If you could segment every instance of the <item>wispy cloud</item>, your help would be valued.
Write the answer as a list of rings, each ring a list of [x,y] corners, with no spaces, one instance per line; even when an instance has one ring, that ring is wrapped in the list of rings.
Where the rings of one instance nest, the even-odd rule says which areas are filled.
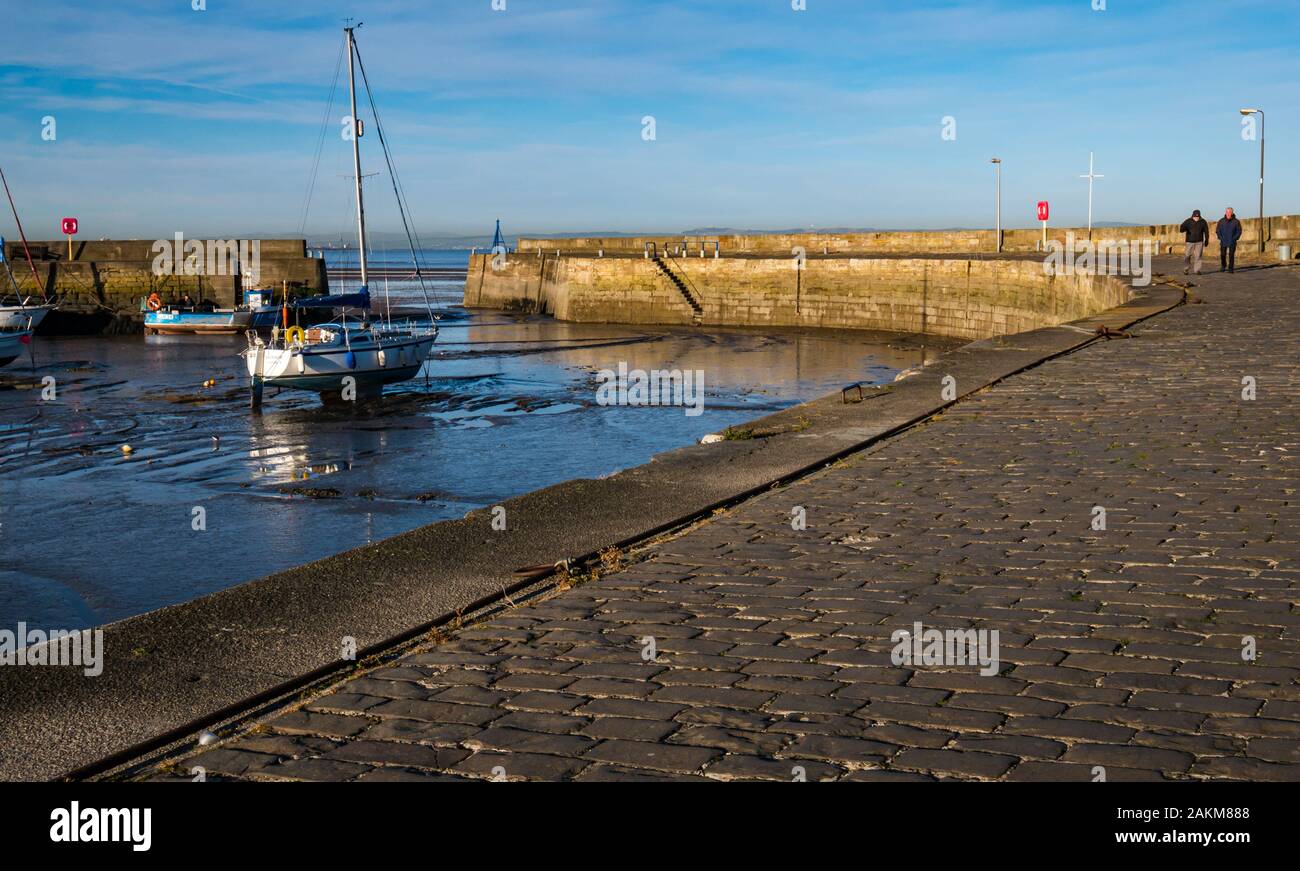
[[[1091,149],[1107,169],[1096,203],[1102,219],[1158,220],[1183,211],[1185,199],[1248,199],[1254,172],[1233,111],[1240,102],[1268,103],[1271,138],[1295,135],[1293,81],[1300,65],[1284,27],[1286,2],[1147,0],[1093,12],[1087,0],[916,0],[906,3],[812,0],[798,13],[786,1],[507,0],[507,11],[494,13],[488,0],[367,3],[359,40],[403,178],[423,226],[457,232],[479,230],[497,216],[536,229],[672,227],[701,224],[782,227],[790,224],[944,226],[990,222],[988,156],[1003,156],[1010,223],[1031,223],[1032,202],[1049,197],[1062,220],[1079,220],[1086,205],[1076,176]],[[343,103],[324,113],[351,2],[279,6],[246,0],[210,0],[206,12],[192,12],[187,3],[72,2],[0,33],[0,139],[7,140],[6,166],[26,187],[24,208],[47,226],[73,203],[113,234],[151,235],[195,220],[235,227],[255,212],[259,224],[295,228],[323,116],[327,136],[312,226],[328,232],[347,228],[323,204],[346,203],[347,145],[337,136]],[[1278,172],[1270,186],[1273,208],[1300,210],[1300,183]],[[42,116],[58,118],[58,141],[40,139]],[[641,140],[641,116],[656,116],[658,139]],[[367,173],[381,168],[373,139],[365,139]],[[956,118],[957,141],[940,139],[941,118]],[[374,197],[375,227],[386,230],[385,197]]]

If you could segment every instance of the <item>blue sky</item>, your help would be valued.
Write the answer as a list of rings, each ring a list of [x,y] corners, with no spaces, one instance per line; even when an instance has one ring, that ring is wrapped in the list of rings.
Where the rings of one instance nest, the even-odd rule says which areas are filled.
[[[61,215],[77,215],[87,238],[297,233],[346,15],[362,20],[359,43],[417,224],[424,233],[487,233],[498,216],[508,232],[675,230],[698,226],[932,228],[993,225],[993,155],[1003,157],[1005,225],[1032,226],[1035,201],[1051,200],[1054,224],[1085,222],[1088,152],[1097,154],[1096,221],[1180,221],[1194,206],[1214,215],[1225,205],[1256,213],[1258,143],[1243,141],[1237,107],[1256,104],[1268,111],[1268,213],[1300,213],[1295,154],[1300,73],[1295,0],[1106,0],[1104,12],[1088,0],[809,0],[800,12],[787,0],[508,0],[501,12],[487,0],[278,3],[206,0],[206,11],[193,11],[190,0],[42,3],[39,16],[28,3],[0,0],[0,154],[30,237],[53,238]],[[335,102],[307,227],[310,234],[345,235],[350,229],[349,148],[338,133],[343,104]],[[397,229],[387,176],[366,180],[373,227]],[[383,169],[376,136],[363,139],[364,173]],[[57,140],[41,139],[45,116],[56,118]],[[656,140],[641,138],[645,115],[656,118]],[[956,140],[940,136],[945,116],[956,119]],[[2,215],[0,234],[14,236],[11,217]]]

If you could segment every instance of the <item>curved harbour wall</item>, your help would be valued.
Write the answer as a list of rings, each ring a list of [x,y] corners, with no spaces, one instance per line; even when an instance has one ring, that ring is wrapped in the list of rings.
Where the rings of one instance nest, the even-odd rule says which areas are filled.
[[[820,253],[876,254],[993,252],[995,245],[995,230],[973,230],[718,234],[649,235],[609,237],[519,238],[518,251],[535,255],[538,250],[552,253],[558,248],[565,252],[634,252],[639,255],[648,243],[654,243],[660,251],[684,244],[693,255],[702,244],[711,254],[715,242],[723,254],[765,254],[789,256],[793,247],[804,247],[809,255]],[[1075,240],[1145,242],[1160,246],[1161,253],[1181,253],[1184,237],[1179,230],[1181,219],[1171,224],[1083,228],[1048,227],[1047,239],[1062,242],[1072,236]],[[1281,243],[1290,245],[1293,255],[1300,254],[1300,215],[1265,216],[1264,233],[1266,248],[1273,253]],[[1010,252],[1033,252],[1041,249],[1042,229],[1036,228],[1003,230],[1003,250]],[[1252,249],[1258,244],[1260,219],[1240,217],[1243,231],[1240,250]],[[1212,238],[1217,221],[1209,218]]]
[[[1049,275],[1039,260],[995,260],[971,258],[894,258],[850,257],[808,258],[799,268],[790,257],[666,258],[661,262],[636,256],[602,257],[526,253],[503,256],[475,255],[471,260],[464,297],[465,306],[540,312],[565,320],[584,322],[829,327],[911,332],[975,339],[1049,326],[1085,317],[1127,302],[1130,296],[1128,280],[1104,275]]]

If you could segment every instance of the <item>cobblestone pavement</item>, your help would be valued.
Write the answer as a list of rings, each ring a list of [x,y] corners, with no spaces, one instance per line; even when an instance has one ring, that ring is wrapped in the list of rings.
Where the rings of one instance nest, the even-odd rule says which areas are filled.
[[[649,551],[647,560],[456,634],[448,642],[353,679],[259,729],[183,762],[219,778],[369,780],[458,778],[603,780],[645,778],[908,780],[939,778],[1027,780],[1300,779],[1300,545],[1297,525],[1299,273],[1291,268],[1199,277],[1195,302],[1138,325],[1133,338],[1104,341],[1011,378],[915,429],[786,488],[771,492]],[[975,665],[894,664],[891,633],[922,628],[999,630],[1000,672],[985,677]],[[807,511],[807,529],[791,528],[796,505]],[[1256,399],[1243,399],[1244,377],[1255,378]],[[643,660],[651,637],[657,657]]]

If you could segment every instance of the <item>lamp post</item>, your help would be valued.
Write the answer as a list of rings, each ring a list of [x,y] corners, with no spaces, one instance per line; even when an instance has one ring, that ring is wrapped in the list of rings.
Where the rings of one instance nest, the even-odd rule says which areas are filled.
[[[997,182],[996,183],[996,225],[995,248],[996,252],[1000,253],[1002,249],[1001,200],[1001,191],[1002,187],[1001,174],[1001,168],[1002,160],[994,156],[989,162],[995,166]]]
[[[1265,252],[1264,197],[1264,177],[1265,173],[1264,154],[1264,113],[1262,109],[1254,108],[1243,108],[1239,110],[1241,115],[1246,116],[1259,113],[1260,119],[1260,162],[1259,185],[1259,210],[1258,249],[1261,254]]]

